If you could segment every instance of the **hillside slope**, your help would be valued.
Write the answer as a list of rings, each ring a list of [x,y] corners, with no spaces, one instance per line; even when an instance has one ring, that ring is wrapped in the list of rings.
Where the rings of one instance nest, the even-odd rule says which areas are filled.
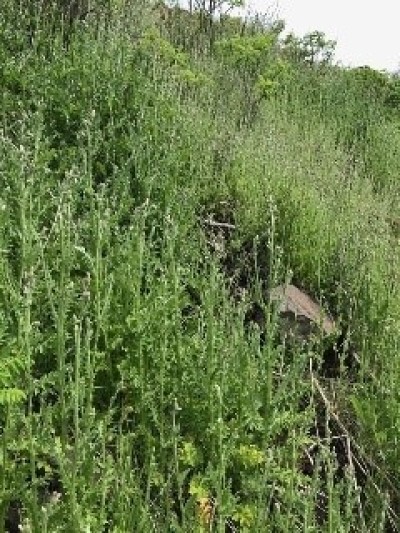
[[[160,11],[147,3],[115,3],[70,20],[58,11],[23,10],[23,2],[6,1],[0,20],[0,81],[2,86],[0,152],[0,412],[2,431],[0,517],[7,531],[17,531],[20,523],[34,531],[242,531],[396,531],[400,528],[399,457],[400,308],[399,257],[399,80],[368,69],[342,70],[331,63],[330,43],[323,40],[310,52],[314,37],[282,39],[282,24],[258,19],[245,25],[232,18],[205,26],[183,10]]]

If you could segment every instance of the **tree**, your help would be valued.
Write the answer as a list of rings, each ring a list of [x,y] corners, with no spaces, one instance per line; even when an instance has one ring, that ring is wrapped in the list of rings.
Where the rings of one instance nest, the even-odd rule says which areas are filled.
[[[283,50],[285,55],[289,58],[297,62],[304,62],[312,66],[331,63],[335,52],[336,42],[328,39],[323,32],[317,31],[313,31],[300,38],[291,33],[287,35],[283,42]]]
[[[205,31],[209,31],[210,35],[210,44],[213,44],[214,40],[213,23],[214,18],[217,13],[218,12],[226,14],[236,7],[243,7],[245,2],[242,0],[195,0],[195,9],[200,13],[201,28]]]
[[[203,12],[208,14],[209,16],[213,16],[219,11],[224,11],[224,15],[231,10],[236,7],[243,7],[245,2],[242,0],[194,0],[195,2],[196,9]],[[193,0],[189,3],[193,5]]]

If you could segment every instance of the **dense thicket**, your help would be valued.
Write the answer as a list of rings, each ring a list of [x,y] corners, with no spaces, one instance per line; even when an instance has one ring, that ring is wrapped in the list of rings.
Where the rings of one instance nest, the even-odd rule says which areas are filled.
[[[400,83],[398,77],[364,67],[351,69],[333,64],[334,44],[318,31],[303,37],[283,36],[284,24],[258,16],[246,22],[233,17],[212,18],[203,10],[190,12],[147,2],[111,1],[88,6],[75,2],[5,2],[0,15],[0,413],[1,425],[0,528],[15,532],[20,524],[34,531],[396,531],[400,527],[399,470],[400,297],[399,262]],[[272,286],[291,281],[306,291],[335,317],[345,345],[357,352],[358,372],[352,376],[344,366],[334,378],[323,374],[326,338],[288,346],[276,333],[279,324],[268,295]]]

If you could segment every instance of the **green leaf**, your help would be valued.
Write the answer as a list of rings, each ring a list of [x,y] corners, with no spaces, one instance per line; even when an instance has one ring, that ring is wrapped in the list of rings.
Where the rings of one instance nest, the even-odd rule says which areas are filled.
[[[22,390],[14,388],[7,388],[5,389],[0,389],[0,405],[6,406],[7,405],[14,405],[23,401],[26,400],[26,394]]]

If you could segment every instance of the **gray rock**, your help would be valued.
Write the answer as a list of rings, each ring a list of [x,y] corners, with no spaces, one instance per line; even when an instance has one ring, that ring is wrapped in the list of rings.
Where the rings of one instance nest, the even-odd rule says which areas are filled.
[[[290,285],[280,285],[270,290],[269,297],[272,303],[276,302],[279,319],[281,337],[296,339],[300,341],[309,341],[313,335],[321,337],[328,336],[338,332],[335,322],[323,308],[307,294],[295,286]]]

